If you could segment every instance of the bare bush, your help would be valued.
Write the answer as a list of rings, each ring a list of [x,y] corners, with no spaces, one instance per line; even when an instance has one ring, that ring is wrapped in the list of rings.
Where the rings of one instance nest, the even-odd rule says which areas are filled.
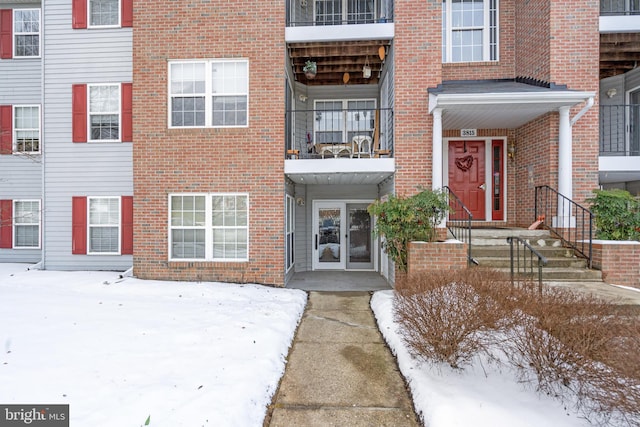
[[[547,288],[541,294],[526,288],[516,291],[519,310],[514,311],[517,326],[511,330],[509,343],[504,347],[506,355],[513,365],[519,368],[523,379],[527,379],[528,373],[534,372],[537,390],[566,400],[575,400],[577,408],[595,424],[640,426],[640,388],[638,344],[639,333],[636,319],[619,313],[615,306],[592,296],[561,289]]]
[[[406,286],[396,292],[394,307],[394,314],[397,322],[401,325],[400,333],[413,356],[421,359],[447,363],[454,368],[458,368],[466,364],[478,353],[485,350],[489,344],[487,331],[498,329],[504,316],[501,312],[501,307],[490,293],[486,292],[490,284],[496,277],[495,273],[480,269],[472,270],[467,269],[458,271],[447,271],[424,273],[408,278]]]
[[[515,287],[500,274],[490,270],[473,268],[463,270],[422,273],[408,277],[402,289],[397,289],[394,304],[394,316],[400,327],[400,333],[412,354],[422,360],[447,363],[454,368],[461,368],[481,352],[491,355],[490,350],[499,348],[520,374],[521,380],[531,382],[538,391],[557,397],[576,407],[591,422],[598,425],[640,427],[640,311],[603,301],[597,298],[565,289],[544,287],[541,293],[536,284],[524,282]]]

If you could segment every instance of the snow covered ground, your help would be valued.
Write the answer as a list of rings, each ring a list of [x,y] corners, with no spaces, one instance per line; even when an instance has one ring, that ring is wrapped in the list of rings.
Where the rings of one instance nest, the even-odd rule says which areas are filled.
[[[426,425],[430,427],[568,427],[589,426],[588,422],[572,411],[565,409],[563,404],[546,396],[540,396],[520,383],[507,365],[499,369],[493,364],[477,362],[463,370],[455,370],[446,365],[434,365],[418,362],[410,356],[397,332],[397,325],[393,322],[392,305],[393,291],[379,291],[374,294],[371,305],[382,333],[397,359],[400,369],[410,386],[417,412],[421,412]]]
[[[150,415],[150,426],[220,426],[259,427],[285,367],[285,357],[306,302],[306,294],[300,291],[251,285],[146,281],[131,278],[119,279],[118,274],[110,272],[82,272],[26,271],[26,264],[0,264],[0,404],[70,404],[71,426],[141,426]],[[410,357],[397,334],[392,315],[392,290],[374,293],[372,306],[383,334],[396,355],[401,369],[410,384],[417,407],[430,427],[472,426],[477,427],[577,427],[589,424],[556,401],[526,390],[505,367],[501,371],[490,365],[477,365],[460,372],[416,362]]]
[[[70,426],[141,426],[150,415],[150,426],[260,426],[285,367],[285,359],[298,322],[306,303],[306,294],[301,291],[250,285],[145,281],[129,278],[122,280],[114,272],[78,272],[26,271],[27,264],[0,264],[0,404],[70,404]]]

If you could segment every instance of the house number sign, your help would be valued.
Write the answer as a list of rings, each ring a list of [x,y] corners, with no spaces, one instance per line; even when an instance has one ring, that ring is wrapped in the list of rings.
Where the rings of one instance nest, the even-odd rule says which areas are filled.
[[[460,134],[461,137],[476,137],[477,135],[477,129],[461,129]]]

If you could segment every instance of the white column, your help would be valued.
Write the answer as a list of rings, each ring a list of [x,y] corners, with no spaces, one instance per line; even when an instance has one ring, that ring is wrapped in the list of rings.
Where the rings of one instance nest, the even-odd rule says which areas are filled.
[[[432,113],[433,117],[432,138],[432,190],[438,190],[443,188],[443,165],[442,138],[442,108],[435,108]]]
[[[558,163],[558,192],[569,199],[573,198],[572,190],[573,188],[572,175],[573,171],[572,162],[572,129],[569,116],[570,107],[561,107],[559,110],[559,130]],[[558,201],[557,226],[561,228],[567,228],[571,227],[571,208],[569,204],[559,199]]]

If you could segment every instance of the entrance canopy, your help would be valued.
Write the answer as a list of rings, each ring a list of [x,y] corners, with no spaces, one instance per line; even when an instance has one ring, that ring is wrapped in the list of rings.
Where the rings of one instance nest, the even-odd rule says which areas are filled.
[[[437,87],[429,90],[429,112],[439,109],[442,113],[442,126],[443,130],[456,129],[510,129],[519,127],[532,120],[546,113],[557,111],[562,107],[572,107],[595,96],[595,93],[569,90],[564,86],[549,84],[544,86],[524,83],[511,80],[482,80],[478,81],[456,81],[444,82]]]

